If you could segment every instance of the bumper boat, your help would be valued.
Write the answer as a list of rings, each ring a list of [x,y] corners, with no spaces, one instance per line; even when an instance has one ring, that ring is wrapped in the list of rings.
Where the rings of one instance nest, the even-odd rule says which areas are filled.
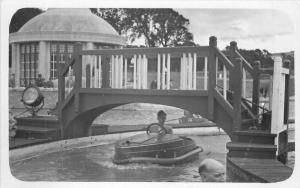
[[[194,160],[198,158],[202,148],[197,146],[193,140],[187,137],[180,136],[172,134],[163,134],[165,135],[157,134],[153,135],[148,132],[149,129],[147,129],[147,133],[136,135],[119,141],[115,143],[115,152],[113,160],[114,164],[139,163],[152,163],[164,165],[170,165],[182,163]]]

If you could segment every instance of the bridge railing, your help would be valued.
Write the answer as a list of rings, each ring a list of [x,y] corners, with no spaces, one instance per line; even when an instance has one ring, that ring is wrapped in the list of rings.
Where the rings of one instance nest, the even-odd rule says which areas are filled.
[[[202,46],[200,47],[154,48],[141,48],[119,49],[91,50],[83,50],[79,53],[82,57],[82,88],[104,88],[127,89],[147,89],[170,90],[207,90],[208,86],[208,66],[209,46]]]

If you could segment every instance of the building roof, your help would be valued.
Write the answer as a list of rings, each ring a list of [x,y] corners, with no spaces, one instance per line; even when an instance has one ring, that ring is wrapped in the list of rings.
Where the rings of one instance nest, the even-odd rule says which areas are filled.
[[[17,32],[10,34],[10,43],[16,42],[37,41],[45,40],[48,41],[74,41],[95,42],[120,45],[125,45],[125,39],[119,35],[111,25],[101,18],[91,13],[89,9],[69,8],[56,8],[54,9],[49,9],[45,12],[35,17],[30,20]]]

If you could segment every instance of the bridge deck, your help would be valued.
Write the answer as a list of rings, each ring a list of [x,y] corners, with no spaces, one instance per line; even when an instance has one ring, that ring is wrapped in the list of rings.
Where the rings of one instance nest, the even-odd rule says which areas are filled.
[[[262,182],[278,182],[286,180],[292,175],[293,169],[289,167],[274,159],[263,159],[243,158],[228,158],[229,161],[233,163],[238,168],[247,174],[252,176],[256,179],[260,180]]]

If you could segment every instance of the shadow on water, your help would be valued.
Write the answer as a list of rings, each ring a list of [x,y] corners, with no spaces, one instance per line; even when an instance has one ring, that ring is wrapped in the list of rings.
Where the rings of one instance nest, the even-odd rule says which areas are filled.
[[[13,163],[10,164],[12,173],[18,179],[26,181],[89,181],[122,182],[149,182],[153,181],[162,182],[171,182],[169,181],[183,182],[202,181],[197,172],[197,169],[200,161],[207,157],[214,158],[225,164],[226,149],[225,145],[229,138],[227,135],[221,135],[217,136],[190,136],[199,146],[203,147],[204,152],[200,153],[198,160],[188,163],[170,166],[164,166],[153,164],[135,164],[117,165],[111,162],[114,152],[114,146],[111,144],[92,147],[74,149],[66,151],[53,153],[26,160]]]

